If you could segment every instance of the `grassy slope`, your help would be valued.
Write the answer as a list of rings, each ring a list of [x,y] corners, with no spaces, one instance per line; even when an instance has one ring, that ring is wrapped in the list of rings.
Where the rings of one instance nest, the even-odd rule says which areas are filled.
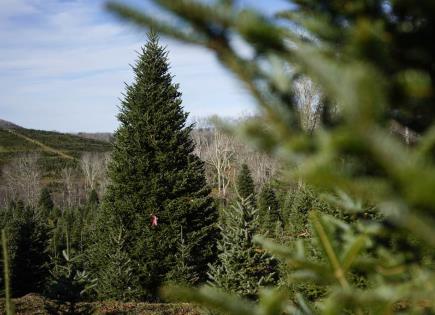
[[[106,142],[90,139],[86,139],[78,136],[49,131],[34,130],[21,128],[8,130],[0,127],[0,167],[14,159],[17,155],[24,154],[31,154],[35,153],[40,155],[39,162],[44,172],[45,177],[52,177],[56,175],[60,169],[66,166],[76,166],[77,160],[83,152],[107,152],[111,150],[111,144]]]
[[[109,152],[112,146],[110,143],[102,141],[90,139],[86,139],[75,135],[61,133],[57,132],[19,128],[15,129],[7,129],[0,127],[0,169],[19,155],[26,154],[38,154],[39,158],[38,162],[42,171],[44,183],[56,186],[60,176],[60,170],[66,167],[77,167],[80,156],[85,152]]]

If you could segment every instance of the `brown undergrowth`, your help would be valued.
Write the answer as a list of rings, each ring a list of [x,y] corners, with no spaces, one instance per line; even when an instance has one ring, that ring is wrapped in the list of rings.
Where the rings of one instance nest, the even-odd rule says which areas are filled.
[[[39,314],[43,315],[60,314],[104,314],[106,315],[113,314],[164,315],[201,315],[200,310],[194,306],[184,303],[175,304],[169,303],[143,303],[129,302],[125,303],[113,301],[97,302],[89,303],[85,302],[72,305],[49,300],[37,294],[29,294],[13,300],[17,315]],[[4,299],[0,299],[0,314],[4,314]]]

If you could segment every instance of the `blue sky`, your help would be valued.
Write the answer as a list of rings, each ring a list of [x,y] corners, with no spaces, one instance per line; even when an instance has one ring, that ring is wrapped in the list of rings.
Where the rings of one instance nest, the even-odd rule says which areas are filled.
[[[104,0],[1,0],[0,9],[0,85],[2,89],[0,96],[0,118],[8,120],[28,128],[73,132],[84,131],[90,132],[105,131],[113,131],[118,125],[116,118],[120,98],[124,88],[124,82],[131,82],[132,71],[129,65],[134,63],[136,52],[146,39],[144,33],[129,25],[122,24],[103,9]],[[162,43],[167,46],[173,74],[183,94],[183,105],[191,115],[200,117],[215,114],[223,116],[235,116],[254,110],[253,102],[236,80],[218,64],[213,55],[206,50],[163,38]],[[254,5],[269,13],[284,5],[284,1],[272,0],[243,0],[241,4]],[[144,4],[148,1],[131,0],[127,3],[135,3],[149,10],[156,10]]]

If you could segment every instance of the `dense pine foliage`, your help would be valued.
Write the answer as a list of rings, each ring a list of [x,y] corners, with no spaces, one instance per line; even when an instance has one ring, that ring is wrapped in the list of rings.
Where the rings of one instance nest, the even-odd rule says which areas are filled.
[[[221,238],[218,243],[219,256],[216,264],[210,266],[210,284],[216,287],[238,295],[252,299],[256,298],[259,292],[260,288],[270,286],[276,283],[278,277],[277,270],[277,262],[272,257],[257,246],[253,241],[254,236],[259,230],[259,223],[258,212],[253,206],[251,200],[242,199],[229,209],[223,212],[223,223],[220,228],[221,230]]]
[[[181,230],[188,253],[182,254],[188,258],[186,263],[198,277],[196,281],[205,281],[207,264],[213,261],[215,253],[217,230],[217,211],[209,194],[210,190],[206,183],[203,163],[193,154],[194,144],[190,137],[192,127],[185,124],[187,115],[183,110],[178,86],[172,82],[166,51],[159,44],[157,35],[150,32],[147,44],[143,49],[134,68],[135,82],[127,87],[119,116],[121,125],[115,134],[115,139],[109,171],[111,182],[103,201],[97,224],[96,244],[90,251],[91,263],[102,281],[96,286],[101,298],[125,299],[126,287],[133,292],[128,298],[154,298],[159,287],[165,280],[186,276],[177,272],[177,259],[182,249],[179,244]],[[115,276],[114,269],[121,270]],[[157,220],[156,225],[151,221]]]
[[[13,296],[21,296],[30,292],[41,292],[44,290],[45,282],[49,275],[49,265],[50,258],[47,252],[49,241],[48,227],[40,211],[24,206],[22,202],[18,202],[0,213],[2,225],[8,236],[10,270],[11,288]]]
[[[42,211],[47,215],[48,215],[53,211],[54,205],[49,189],[46,187],[44,187],[41,192],[38,202],[38,208]]]
[[[242,165],[236,181],[236,187],[238,194],[240,198],[246,200],[254,205],[255,205],[256,201],[255,187],[253,179],[251,175],[251,171],[250,171],[248,166],[245,162]]]
[[[280,209],[281,207],[279,203],[278,199],[274,190],[270,184],[265,184],[260,192],[258,199],[258,206],[259,212],[260,224],[264,230],[268,230],[278,226],[278,229],[282,224],[282,217]]]

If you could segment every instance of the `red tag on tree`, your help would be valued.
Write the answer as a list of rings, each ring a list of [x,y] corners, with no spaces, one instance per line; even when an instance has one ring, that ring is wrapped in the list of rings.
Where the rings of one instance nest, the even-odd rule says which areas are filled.
[[[158,219],[156,215],[152,214],[151,217],[151,226],[157,226],[158,222],[157,224]]]

